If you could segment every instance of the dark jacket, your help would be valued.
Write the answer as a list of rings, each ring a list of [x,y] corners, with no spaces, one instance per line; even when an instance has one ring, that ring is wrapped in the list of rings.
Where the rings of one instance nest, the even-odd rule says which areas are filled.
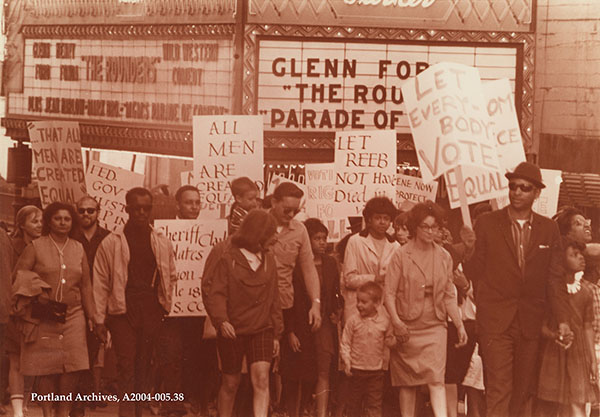
[[[321,299],[321,316],[323,321],[329,321],[331,313],[337,313],[339,308],[342,308],[343,299],[340,293],[340,275],[335,259],[326,255],[321,257],[322,261],[322,271],[320,291]],[[301,268],[297,266],[294,271],[293,277],[294,295],[294,303],[289,315],[289,319],[286,323],[285,333],[293,331],[296,335],[303,334],[310,334],[311,330],[308,321],[308,313],[312,305],[312,301],[307,292],[303,277]]]
[[[529,243],[525,251],[525,265],[522,271],[519,267],[516,248],[513,239],[508,208],[482,215],[478,220],[475,229],[477,239],[474,256],[465,265],[465,274],[474,282],[478,330],[487,334],[499,334],[505,332],[517,316],[523,336],[534,338],[539,337],[548,302],[559,322],[568,322],[568,303],[566,287],[562,278],[562,258],[559,229],[554,221],[533,212]]]
[[[283,325],[282,312],[280,306],[276,265],[273,255],[268,252],[263,254],[263,262],[256,272],[252,270],[242,252],[229,239],[216,245],[211,251],[206,261],[202,281],[202,289],[203,301],[207,312],[215,328],[219,330],[223,322],[227,321],[234,326],[237,335],[247,335],[254,334],[273,327],[275,338],[279,339],[283,331]]]

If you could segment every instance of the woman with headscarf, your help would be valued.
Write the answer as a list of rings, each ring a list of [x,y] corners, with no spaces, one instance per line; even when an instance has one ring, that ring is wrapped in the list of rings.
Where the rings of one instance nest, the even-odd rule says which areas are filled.
[[[30,339],[21,338],[21,371],[24,375],[39,376],[38,395],[55,394],[58,404],[56,417],[67,417],[70,410],[69,394],[75,391],[79,371],[89,369],[89,364],[85,328],[87,315],[88,325],[92,325],[94,306],[87,257],[81,244],[70,237],[77,225],[77,217],[73,206],[55,201],[44,210],[42,218],[42,236],[27,246],[18,260],[15,269],[17,277],[27,271],[34,272],[49,290],[47,297],[32,298],[29,305],[30,309],[26,314],[32,321],[37,323],[36,333]],[[41,402],[44,417],[52,416],[54,404],[46,398]],[[13,297],[18,291],[15,284],[13,288]]]

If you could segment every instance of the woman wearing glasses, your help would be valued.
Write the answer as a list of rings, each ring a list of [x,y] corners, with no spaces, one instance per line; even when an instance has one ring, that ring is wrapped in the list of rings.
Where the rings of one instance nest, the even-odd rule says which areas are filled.
[[[38,395],[54,394],[55,398],[41,397],[44,417],[53,415],[53,402],[58,402],[58,410],[57,417],[65,417],[69,415],[71,395],[75,390],[78,376],[77,371],[88,369],[89,365],[85,331],[86,322],[85,316],[92,317],[94,308],[87,260],[82,245],[70,237],[77,224],[76,212],[71,205],[57,202],[51,204],[44,210],[42,218],[42,236],[25,248],[15,267],[17,277],[21,271],[33,271],[51,288],[45,299],[41,296],[38,303],[31,302],[31,320],[38,324],[37,329],[21,341],[21,371],[24,375],[39,376]],[[60,313],[66,310],[66,315],[61,317]]]
[[[399,387],[400,405],[402,417],[414,416],[417,386],[428,385],[432,408],[436,417],[443,417],[447,416],[445,388],[444,382],[446,362],[447,316],[451,318],[458,330],[459,346],[466,344],[467,336],[460,315],[453,283],[453,264],[450,254],[434,241],[435,235],[439,228],[443,218],[443,210],[433,202],[428,201],[416,205],[410,210],[407,225],[412,237],[408,243],[395,251],[390,261],[386,275],[385,304],[391,319],[398,342],[397,347],[391,350],[390,367],[392,385]]]

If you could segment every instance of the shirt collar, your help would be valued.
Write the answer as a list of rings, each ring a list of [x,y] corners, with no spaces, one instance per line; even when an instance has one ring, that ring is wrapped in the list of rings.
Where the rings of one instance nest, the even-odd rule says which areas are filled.
[[[507,207],[507,211],[508,217],[510,222],[515,224],[519,224],[517,220],[512,216],[512,211],[511,213],[510,207]],[[533,212],[532,210],[528,219],[526,219],[526,223],[532,224],[533,220]]]

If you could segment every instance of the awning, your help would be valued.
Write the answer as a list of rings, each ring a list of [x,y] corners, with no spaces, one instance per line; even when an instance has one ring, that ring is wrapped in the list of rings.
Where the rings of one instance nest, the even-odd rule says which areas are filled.
[[[561,184],[559,198],[559,207],[564,206],[574,206],[594,208],[600,208],[600,175],[588,173],[576,173],[562,172],[563,181]]]

